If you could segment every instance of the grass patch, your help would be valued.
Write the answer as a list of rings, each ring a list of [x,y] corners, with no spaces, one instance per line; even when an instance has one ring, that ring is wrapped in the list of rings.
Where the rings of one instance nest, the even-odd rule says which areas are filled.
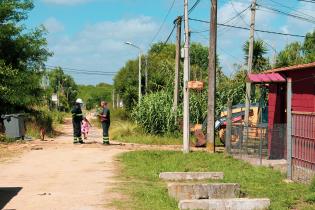
[[[292,209],[298,206],[298,209],[315,209],[315,205],[311,203],[312,197],[306,198],[310,193],[308,186],[295,183],[286,183],[282,180],[286,178],[279,172],[266,167],[254,167],[242,161],[227,157],[222,154],[210,154],[203,152],[196,152],[185,155],[180,152],[170,151],[136,151],[122,154],[119,158],[122,163],[122,167],[120,177],[123,181],[128,181],[128,184],[125,183],[119,186],[121,192],[130,198],[129,202],[120,202],[118,207],[121,209],[177,209],[177,202],[168,196],[166,187],[166,183],[159,181],[159,172],[174,171],[223,171],[225,176],[223,182],[240,183],[242,192],[248,197],[257,198],[267,197],[271,199],[271,209],[277,210]],[[309,198],[309,202],[305,201]]]
[[[129,121],[115,121],[111,124],[110,135],[111,139],[116,140],[121,142],[130,143],[146,144],[153,145],[178,145],[182,144],[182,139],[180,135],[172,134],[161,136],[163,135],[153,135],[144,133],[144,131],[135,124]]]

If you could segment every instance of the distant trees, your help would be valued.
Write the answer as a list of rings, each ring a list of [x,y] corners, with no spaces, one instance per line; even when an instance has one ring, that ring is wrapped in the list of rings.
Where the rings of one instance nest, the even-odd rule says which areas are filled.
[[[88,110],[95,108],[95,106],[99,106],[101,101],[105,101],[109,102],[113,99],[111,99],[112,95],[112,85],[110,85],[105,83],[101,83],[94,86],[95,85],[79,85],[78,88],[79,90],[78,97],[82,98]]]
[[[252,68],[253,72],[260,72],[266,69],[270,68],[270,66],[269,59],[266,57],[265,56],[268,50],[263,41],[264,40],[255,40],[254,42],[253,55],[253,59]],[[246,41],[243,47],[245,65],[249,64],[248,63],[249,44],[249,41]]]
[[[313,32],[307,33],[303,43],[298,42],[294,42],[289,44],[277,55],[275,67],[280,67],[294,65],[298,64],[314,62],[315,60],[315,29]]]
[[[32,1],[28,0],[2,0],[0,3],[0,97],[1,101],[0,112],[10,112],[40,103],[44,94],[40,85],[42,75],[41,68],[49,56],[52,55],[47,48],[47,42],[45,36],[45,29],[41,27],[26,30],[26,28],[23,22],[28,17],[27,14],[33,7]]]
[[[69,111],[76,99],[78,94],[78,87],[73,78],[69,75],[65,74],[62,68],[58,67],[48,72],[49,84],[49,88],[48,88],[46,93],[48,97],[48,102],[49,100],[51,105],[51,99],[50,99],[52,94],[54,93],[58,95],[59,103],[60,108],[65,111]]]

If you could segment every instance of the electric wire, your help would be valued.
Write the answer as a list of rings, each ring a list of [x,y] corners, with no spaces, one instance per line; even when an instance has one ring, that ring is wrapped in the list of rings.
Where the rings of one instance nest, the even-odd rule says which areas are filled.
[[[255,29],[256,31],[265,33],[281,35],[296,37],[300,37],[302,38],[306,37],[305,35],[301,35],[286,33],[279,32],[273,31],[263,30],[259,29]],[[218,23],[217,25],[225,27],[229,27],[239,29],[246,30],[250,30],[250,28],[239,26]],[[200,22],[206,23],[210,23],[209,21],[197,19],[195,18],[189,18],[190,20]],[[209,31],[208,29],[207,31]]]

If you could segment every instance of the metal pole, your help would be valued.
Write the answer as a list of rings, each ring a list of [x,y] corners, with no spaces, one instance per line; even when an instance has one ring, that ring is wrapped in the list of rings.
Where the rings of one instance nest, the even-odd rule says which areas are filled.
[[[189,92],[188,85],[190,68],[189,59],[189,32],[188,11],[188,0],[184,0],[184,11],[185,31],[185,35],[184,56],[184,89],[183,87],[184,96],[183,101],[184,99],[183,108],[183,152],[188,154],[190,150],[189,145],[189,139],[190,135],[189,126]]]
[[[251,14],[250,33],[249,45],[248,60],[248,73],[249,75],[252,71],[253,52],[254,46],[254,42],[255,22],[256,4],[256,0],[254,0],[252,1],[251,10]],[[246,93],[245,112],[245,117],[244,121],[246,133],[244,141],[246,141],[248,137],[249,116],[250,108],[251,87],[251,83],[250,82],[246,82]]]
[[[216,54],[217,32],[217,0],[211,0],[211,11],[210,30],[209,53],[208,79],[208,108],[207,131],[207,148],[209,152],[215,152],[215,102],[216,96],[215,98],[216,92]]]
[[[231,145],[232,123],[232,102],[229,98],[227,105],[227,124],[226,128],[225,143],[226,153],[229,154],[231,153]]]
[[[287,78],[287,161],[288,165],[287,172],[287,177],[288,179],[292,179],[292,80],[291,78]]]
[[[181,45],[181,26],[182,18],[180,15],[176,20],[177,27],[176,42],[176,49],[175,66],[175,70],[174,89],[174,94],[173,109],[176,114],[177,111],[178,103],[179,85],[179,77],[180,63],[181,55],[180,57]]]
[[[141,92],[141,58],[142,54],[140,49],[139,56],[139,70],[138,74],[139,86],[139,90],[137,91],[139,91],[138,95],[139,93],[138,100],[140,101],[138,101],[140,104],[142,95]]]

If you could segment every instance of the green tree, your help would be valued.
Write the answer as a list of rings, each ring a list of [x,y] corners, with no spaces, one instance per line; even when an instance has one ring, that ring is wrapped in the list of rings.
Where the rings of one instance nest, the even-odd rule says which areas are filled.
[[[313,32],[307,33],[303,42],[303,43],[298,42],[294,42],[289,44],[277,55],[275,67],[281,67],[294,65],[313,62],[315,61],[315,29]]]
[[[253,64],[252,66],[253,72],[260,72],[270,67],[269,61],[265,56],[267,52],[267,49],[263,41],[264,40],[256,40],[254,41],[253,58]],[[246,66],[248,61],[249,45],[249,41],[246,41],[243,47],[243,51],[245,55],[244,60],[245,58],[245,64]]]
[[[63,70],[59,67],[48,72],[49,82],[49,88],[48,92],[50,97],[52,93],[57,93],[59,97],[60,102],[60,106],[66,111],[70,110],[69,109],[74,103],[78,94],[78,87],[73,78],[69,75],[65,74]]]
[[[0,91],[1,99],[1,112],[5,112],[17,110],[18,111],[22,109],[39,103],[42,101],[43,91],[40,85],[42,74],[40,70],[44,63],[51,54],[47,49],[47,42],[45,38],[45,31],[43,27],[28,29],[23,25],[23,21],[27,19],[27,14],[33,7],[32,1],[28,0],[1,0],[0,5],[0,74],[6,76],[1,78],[1,86]]]

